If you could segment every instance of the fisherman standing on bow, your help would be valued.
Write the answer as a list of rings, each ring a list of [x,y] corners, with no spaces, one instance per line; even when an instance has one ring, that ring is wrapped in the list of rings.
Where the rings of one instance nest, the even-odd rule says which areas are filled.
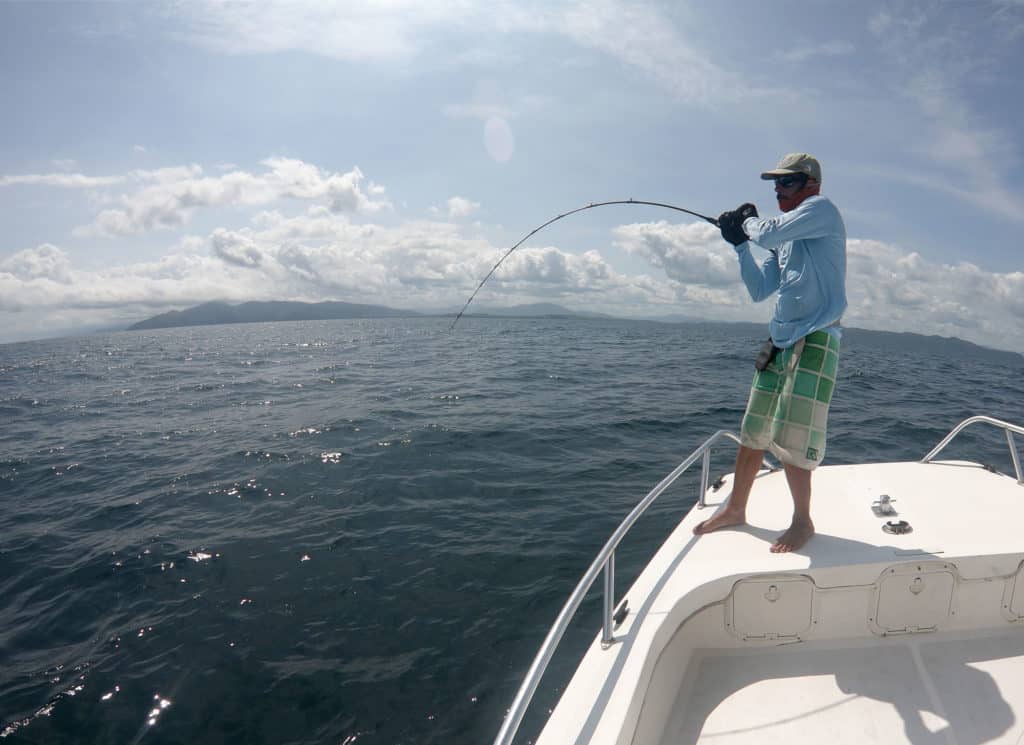
[[[794,504],[792,523],[770,548],[775,553],[800,549],[815,533],[810,514],[811,475],[825,455],[828,410],[836,380],[841,330],[838,322],[846,308],[846,231],[840,212],[830,200],[820,195],[821,173],[819,161],[804,152],[785,155],[775,168],[762,173],[760,178],[773,181],[781,216],[761,219],[754,205],[747,203],[718,217],[722,236],[736,248],[742,279],[755,303],[779,293],[769,328],[771,337],[759,354],[746,412],[743,419],[732,493],[723,510],[694,528],[697,535],[746,522],[746,504],[767,448],[783,463]],[[750,252],[750,241],[771,252],[760,266]]]

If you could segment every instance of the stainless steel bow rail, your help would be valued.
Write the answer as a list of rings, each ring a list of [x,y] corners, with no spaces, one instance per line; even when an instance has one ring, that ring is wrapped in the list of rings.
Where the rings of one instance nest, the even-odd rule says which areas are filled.
[[[663,492],[698,460],[702,460],[701,487],[698,504],[705,507],[705,498],[709,485],[711,447],[720,440],[729,439],[740,445],[740,438],[731,432],[720,429],[710,437],[646,495],[627,516],[608,540],[577,585],[556,619],[534,659],[494,741],[494,745],[511,745],[538,685],[565,631],[600,572],[604,572],[604,590],[602,636],[602,644],[609,645],[614,642],[613,630],[615,567],[615,550],[634,524]],[[1019,484],[1024,484],[1018,452],[1012,433],[1024,435],[1024,428],[988,416],[974,416],[961,422],[920,461],[928,464],[965,428],[976,423],[990,424],[1004,431]]]
[[[964,420],[950,431],[941,442],[934,447],[920,462],[927,463],[934,459],[962,430],[971,425],[981,423],[992,425],[1004,431],[1014,468],[1018,484],[1024,484],[1024,480],[1018,451],[1014,440],[1013,433],[1024,435],[1024,428],[1001,420],[986,416],[974,416]]]
[[[724,438],[740,443],[739,436],[721,429],[710,437],[646,495],[627,516],[608,540],[579,582],[551,628],[530,667],[495,740],[493,745],[510,745],[547,666],[568,625],[601,571],[604,571],[604,593],[602,643],[608,645],[614,642],[613,629],[614,600],[615,550],[634,524],[660,495],[700,458],[702,462],[702,473],[699,503],[703,508],[709,483],[711,445]]]

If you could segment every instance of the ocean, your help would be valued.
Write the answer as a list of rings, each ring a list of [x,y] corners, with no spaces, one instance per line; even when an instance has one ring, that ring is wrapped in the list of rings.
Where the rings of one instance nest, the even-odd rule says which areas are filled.
[[[751,325],[677,324],[590,319],[510,319],[469,317],[449,332],[450,318],[433,318],[249,324],[130,332],[0,346],[0,735],[4,743],[310,743],[381,745],[490,742],[546,632],[592,557],[635,503],[716,429],[738,429],[763,328]],[[920,459],[959,420],[980,413],[1024,424],[1024,364],[918,337],[916,344],[851,330],[845,337],[825,463]],[[699,468],[669,489],[638,524],[616,555],[619,596],[697,497]],[[536,732],[599,626],[601,595],[596,587],[574,622],[539,689],[520,741]],[[1003,434],[971,428],[946,453],[1012,470]],[[733,450],[724,446],[713,455],[713,476],[732,471]]]

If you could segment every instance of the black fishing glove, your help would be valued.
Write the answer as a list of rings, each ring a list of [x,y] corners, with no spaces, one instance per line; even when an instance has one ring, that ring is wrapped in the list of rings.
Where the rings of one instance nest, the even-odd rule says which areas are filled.
[[[722,237],[735,247],[749,240],[742,228],[738,212],[734,211],[728,211],[723,213],[719,216],[718,221]]]
[[[734,246],[738,246],[750,239],[742,228],[743,221],[750,217],[758,217],[756,206],[751,203],[745,203],[733,211],[724,212],[719,218],[719,225],[723,238]]]
[[[742,228],[742,223],[747,219],[751,217],[757,217],[759,216],[755,205],[751,203],[745,203],[734,211],[737,216],[738,223]]]

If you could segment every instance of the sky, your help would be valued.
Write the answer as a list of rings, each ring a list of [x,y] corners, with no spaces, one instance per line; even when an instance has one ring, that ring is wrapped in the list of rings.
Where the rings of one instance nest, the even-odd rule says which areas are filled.
[[[750,200],[766,216],[778,213],[770,183],[758,178],[787,152],[812,152],[823,164],[822,192],[840,208],[848,232],[847,326],[958,337],[988,346],[1024,352],[1024,152],[1024,0],[903,1],[747,0],[641,2],[637,0],[493,0],[239,3],[149,0],[141,3],[0,3],[0,343],[118,328],[161,312],[215,300],[339,300],[425,311],[457,311],[504,251],[545,220],[588,203],[629,198],[669,203],[712,216]],[[742,283],[734,251],[710,224],[667,209],[629,205],[582,211],[535,235],[507,259],[473,302],[476,309],[540,301],[620,316],[767,322],[773,301],[753,304]]]

